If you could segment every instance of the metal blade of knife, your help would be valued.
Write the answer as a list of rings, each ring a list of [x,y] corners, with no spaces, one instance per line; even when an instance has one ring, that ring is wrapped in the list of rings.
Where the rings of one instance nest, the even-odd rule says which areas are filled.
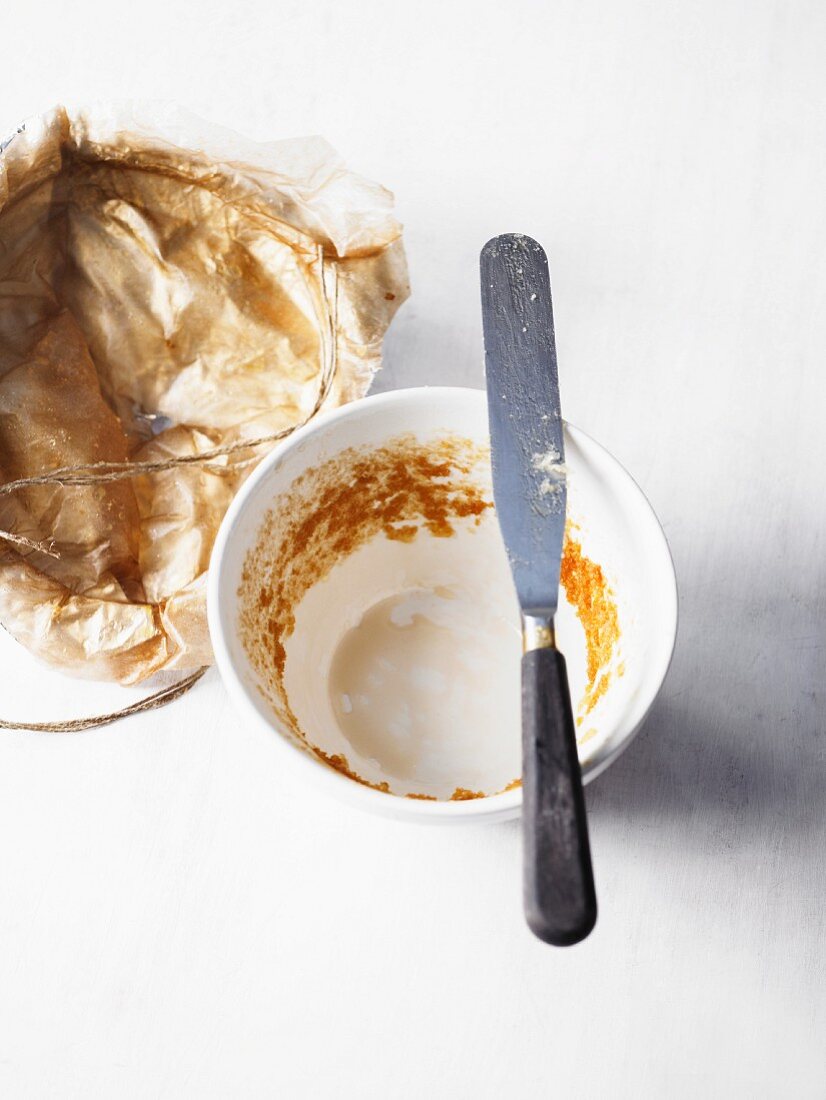
[[[555,647],[554,618],[557,608],[567,500],[563,437],[550,284],[546,254],[534,240],[518,233],[493,238],[483,249],[480,263],[494,499],[522,613],[523,638],[522,675],[522,778],[523,884],[526,919],[533,932],[546,943],[565,947],[584,939],[595,926],[597,907],[574,720],[564,656]]]
[[[490,240],[482,251],[480,261],[487,390],[492,451],[494,499],[522,612],[528,617],[552,621],[557,608],[567,500],[563,436],[551,292],[547,258],[540,244],[523,234],[506,234]]]

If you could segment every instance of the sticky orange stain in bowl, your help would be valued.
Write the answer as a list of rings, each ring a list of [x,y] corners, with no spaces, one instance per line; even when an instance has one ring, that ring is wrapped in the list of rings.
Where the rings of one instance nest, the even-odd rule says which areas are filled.
[[[295,610],[310,587],[323,579],[338,562],[380,533],[392,541],[411,542],[423,531],[441,539],[454,536],[456,520],[480,523],[483,513],[494,507],[488,491],[473,479],[473,472],[488,452],[464,438],[451,437],[425,444],[405,435],[380,448],[352,448],[319,467],[304,472],[266,518],[244,566],[239,592],[241,637],[248,654],[270,689],[270,702],[299,741],[320,760],[356,782],[391,795],[388,783],[373,783],[356,774],[343,754],[330,754],[310,742],[290,708],[284,686],[285,644],[295,627]],[[566,529],[560,580],[568,601],[574,609],[585,633],[587,687],[578,709],[580,723],[610,687],[612,661],[620,636],[616,601],[602,568],[585,555],[571,523]],[[487,793],[458,786],[449,800],[460,801],[485,797]],[[430,794],[407,794],[408,798],[435,800]],[[521,785],[517,778],[505,790]]]

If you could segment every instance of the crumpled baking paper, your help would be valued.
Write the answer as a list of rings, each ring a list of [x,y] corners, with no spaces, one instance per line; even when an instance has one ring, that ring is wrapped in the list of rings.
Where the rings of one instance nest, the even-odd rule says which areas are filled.
[[[257,145],[173,111],[104,110],[70,111],[62,107],[26,123],[0,151],[0,483],[33,476],[61,467],[98,462],[162,460],[257,438],[302,422],[313,410],[330,356],[335,370],[324,407],[334,407],[364,394],[380,361],[382,338],[396,309],[407,296],[406,264],[389,192],[347,171],[331,147],[319,137]],[[90,486],[37,485],[0,497],[0,529],[50,545],[58,557],[0,540],[0,623],[30,650],[65,672],[133,684],[161,670],[194,668],[212,661],[205,615],[205,579],[213,540],[224,511],[252,464],[248,449],[210,462]]]

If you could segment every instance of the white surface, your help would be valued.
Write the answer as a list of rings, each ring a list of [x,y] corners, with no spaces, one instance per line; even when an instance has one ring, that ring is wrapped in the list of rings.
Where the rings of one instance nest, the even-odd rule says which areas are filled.
[[[551,256],[565,414],[608,446],[639,480],[666,525],[682,586],[682,634],[665,692],[637,743],[588,792],[601,915],[593,937],[563,953],[533,942],[521,924],[517,825],[444,831],[378,821],[295,785],[234,714],[213,672],[189,698],[162,712],[79,737],[0,735],[0,1094],[7,1098],[212,1097],[822,1097],[826,1092],[824,608],[826,276],[825,7],[816,0],[662,2],[360,2],[45,3],[33,8],[15,0],[4,9],[0,128],[65,96],[164,95],[260,138],[323,131],[357,167],[395,188],[406,224],[414,294],[390,336],[383,387],[426,382],[482,383],[476,254],[488,235],[513,228],[533,232]],[[121,696],[48,676],[3,640],[3,712],[54,715],[108,706]]]

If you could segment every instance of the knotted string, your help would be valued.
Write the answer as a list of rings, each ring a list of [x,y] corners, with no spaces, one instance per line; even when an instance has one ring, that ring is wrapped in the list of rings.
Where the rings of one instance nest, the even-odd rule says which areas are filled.
[[[299,423],[266,435],[189,455],[160,460],[136,462],[100,462],[61,467],[42,474],[16,480],[0,485],[0,497],[36,485],[57,484],[66,487],[91,485],[117,481],[192,465],[217,473],[226,473],[228,467],[213,460],[279,442],[307,424],[321,409],[329,394],[336,371],[336,292],[331,306],[324,280],[325,271],[332,270],[334,279],[336,270],[322,267],[321,283],[327,309],[328,322],[319,389],[312,410]],[[131,715],[164,706],[186,693],[201,679],[209,666],[203,666],[174,684],[122,709],[97,716],[50,722],[0,719],[0,729],[25,729],[42,732],[74,732],[104,726]],[[0,529],[0,539],[17,546],[38,551],[55,558],[59,558],[53,543],[33,540],[18,534]],[[249,458],[233,464],[233,471],[255,459]]]

